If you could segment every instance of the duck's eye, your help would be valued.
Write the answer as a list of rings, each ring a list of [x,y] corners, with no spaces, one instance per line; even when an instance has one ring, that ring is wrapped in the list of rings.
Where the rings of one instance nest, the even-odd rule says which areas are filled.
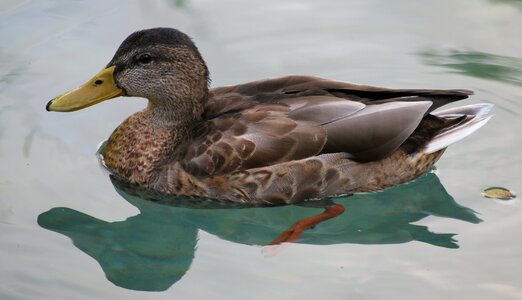
[[[150,54],[146,53],[147,54],[141,54],[138,58],[138,62],[142,64],[147,64],[151,62],[152,60],[152,56]]]

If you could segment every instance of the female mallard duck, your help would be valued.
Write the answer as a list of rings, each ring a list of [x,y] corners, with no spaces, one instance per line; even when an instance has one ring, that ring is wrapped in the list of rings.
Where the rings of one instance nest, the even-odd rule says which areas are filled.
[[[108,66],[82,86],[55,98],[46,105],[48,111],[74,111],[119,96],[134,96],[148,98],[148,106],[125,120],[110,136],[102,153],[106,165],[112,172],[137,184],[168,194],[205,197],[258,204],[285,204],[332,195],[374,191],[409,181],[426,172],[438,159],[448,145],[478,129],[488,121],[489,104],[479,104],[432,112],[447,103],[467,98],[473,92],[462,90],[391,89],[358,85],[306,76],[290,76],[210,89],[208,69],[197,48],[188,36],[178,30],[167,28],[155,28],[132,33],[120,46]]]

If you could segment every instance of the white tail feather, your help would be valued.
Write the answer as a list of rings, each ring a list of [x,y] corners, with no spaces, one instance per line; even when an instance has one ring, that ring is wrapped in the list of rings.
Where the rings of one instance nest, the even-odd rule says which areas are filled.
[[[423,152],[428,153],[432,153],[445,148],[454,143],[464,138],[477,130],[488,122],[492,116],[485,116],[492,108],[494,104],[482,103],[478,104],[458,107],[436,112],[433,114],[439,117],[450,117],[466,115],[473,116],[470,120],[466,122],[441,133],[434,137],[424,148]]]
[[[437,116],[454,115],[473,115],[477,117],[481,117],[486,115],[490,112],[494,105],[490,103],[478,103],[480,104],[475,104],[446,109],[433,112],[432,114]]]

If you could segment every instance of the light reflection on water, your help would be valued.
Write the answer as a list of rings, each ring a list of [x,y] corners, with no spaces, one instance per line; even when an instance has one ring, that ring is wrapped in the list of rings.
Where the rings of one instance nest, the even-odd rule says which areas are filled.
[[[129,299],[206,299],[220,295],[233,299],[312,299],[381,298],[426,299],[456,298],[491,299],[521,299],[522,242],[520,234],[522,208],[519,199],[503,203],[482,197],[479,192],[488,186],[503,186],[520,193],[522,158],[518,153],[522,143],[521,92],[522,14],[519,1],[489,0],[420,2],[404,1],[278,1],[274,0],[180,1],[1,1],[0,5],[0,233],[0,299],[102,299],[122,297]],[[97,143],[106,137],[127,116],[145,106],[139,99],[120,99],[71,114],[49,114],[43,109],[50,97],[80,84],[107,63],[119,43],[133,30],[157,26],[177,27],[194,38],[209,66],[214,86],[290,74],[308,74],[366,84],[405,88],[465,88],[477,92],[467,103],[494,102],[494,118],[478,132],[450,148],[438,163],[438,175],[429,174],[416,182],[378,193],[336,200],[347,208],[344,214],[304,233],[301,239],[274,257],[265,259],[260,248],[297,220],[320,212],[321,208],[299,206],[233,209],[202,209],[161,205],[141,200],[117,186],[117,190],[99,169],[94,153]],[[133,290],[167,290],[161,293],[144,293]],[[458,243],[451,238],[457,233]]]

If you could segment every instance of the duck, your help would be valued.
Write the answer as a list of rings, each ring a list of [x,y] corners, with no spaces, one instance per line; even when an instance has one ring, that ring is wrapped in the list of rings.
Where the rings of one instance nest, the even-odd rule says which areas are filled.
[[[144,109],[128,117],[113,131],[101,152],[104,165],[115,175],[141,187],[174,196],[202,197],[233,203],[248,203],[256,205],[282,205],[298,203],[306,200],[377,191],[413,180],[428,171],[441,156],[447,147],[482,127],[490,118],[492,104],[484,103],[440,109],[444,105],[468,98],[473,92],[462,89],[395,89],[355,84],[310,76],[291,75],[210,89],[209,70],[197,47],[188,35],[174,28],[152,28],[134,32],[123,41],[108,64],[84,85],[56,97],[46,104],[47,111],[66,112],[75,111],[121,96],[146,98],[149,102]]]

